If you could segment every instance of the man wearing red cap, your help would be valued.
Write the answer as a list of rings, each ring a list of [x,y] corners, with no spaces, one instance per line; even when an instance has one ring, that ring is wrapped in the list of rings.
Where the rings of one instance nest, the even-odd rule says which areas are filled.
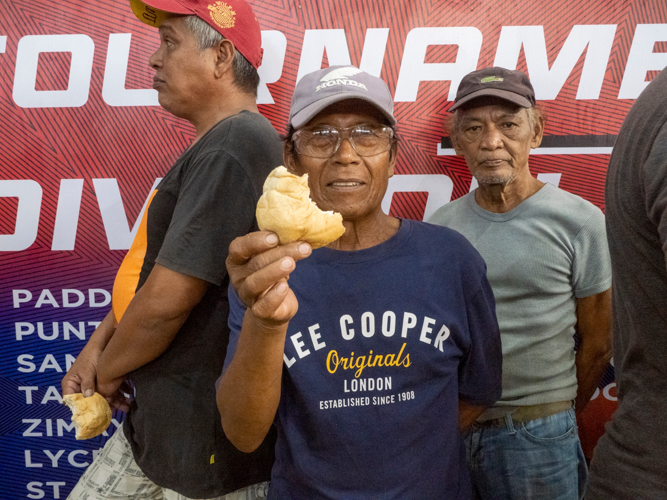
[[[448,129],[457,154],[462,155],[480,187],[439,209],[429,221],[452,228],[465,235],[486,261],[488,278],[494,293],[503,354],[502,397],[494,406],[486,409],[465,437],[476,498],[573,500],[582,497],[587,477],[586,464],[578,438],[575,414],[583,409],[598,385],[610,358],[611,274],[603,213],[588,201],[535,179],[529,169],[529,153],[541,143],[545,120],[536,106],[534,91],[526,73],[492,66],[467,74],[459,85]],[[575,354],[573,334],[579,334],[578,350]]]
[[[159,29],[160,45],[149,61],[155,72],[153,87],[157,90],[160,104],[173,115],[187,120],[196,128],[195,140],[170,169],[153,194],[135,239],[120,268],[114,284],[112,310],[97,329],[62,382],[64,394],[80,392],[89,397],[95,389],[116,406],[129,410],[122,429],[115,433],[69,495],[73,499],[155,499],[222,498],[232,500],[264,498],[273,459],[273,436],[269,436],[255,453],[241,453],[225,438],[215,400],[215,382],[221,370],[229,337],[226,259],[230,241],[258,228],[253,214],[267,174],[282,161],[282,142],[270,123],[257,112],[256,97],[262,55],[260,26],[246,0],[131,0],[132,10],[141,21]],[[123,394],[132,394],[129,403]]]

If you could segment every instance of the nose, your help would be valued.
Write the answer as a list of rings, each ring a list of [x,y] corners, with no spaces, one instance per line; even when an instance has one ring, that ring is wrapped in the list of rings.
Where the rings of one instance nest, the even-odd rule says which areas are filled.
[[[332,157],[332,161],[335,163],[344,164],[344,165],[356,163],[360,161],[360,157],[355,150],[352,145],[349,138],[347,137],[341,139],[341,141],[337,150]]]
[[[496,126],[490,126],[489,127],[485,127],[480,145],[482,149],[491,150],[502,148],[504,145],[502,135]]]
[[[161,61],[160,54],[161,47],[160,47],[150,56],[148,61],[151,68],[156,69],[160,66],[159,62]]]

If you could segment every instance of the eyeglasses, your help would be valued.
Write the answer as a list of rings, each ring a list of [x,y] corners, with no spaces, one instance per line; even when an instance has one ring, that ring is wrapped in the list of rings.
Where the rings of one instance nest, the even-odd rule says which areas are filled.
[[[294,133],[292,138],[296,151],[300,154],[311,157],[320,158],[330,158],[337,152],[343,139],[348,139],[352,147],[360,157],[373,156],[390,150],[394,139],[394,130],[387,126],[357,125],[349,128],[340,128],[328,126],[311,129],[301,129]]]

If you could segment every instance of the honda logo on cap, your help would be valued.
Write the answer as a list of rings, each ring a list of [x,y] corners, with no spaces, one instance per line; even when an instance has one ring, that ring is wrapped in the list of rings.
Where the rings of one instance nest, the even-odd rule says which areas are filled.
[[[347,78],[363,71],[355,67],[346,67],[333,70],[320,79],[321,82],[325,82],[316,87],[316,92],[323,88],[338,85],[349,85],[358,87],[367,91],[367,87],[363,84]]]

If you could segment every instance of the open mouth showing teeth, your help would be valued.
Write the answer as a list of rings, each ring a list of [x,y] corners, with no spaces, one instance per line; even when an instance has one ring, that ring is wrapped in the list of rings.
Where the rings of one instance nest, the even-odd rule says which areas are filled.
[[[338,182],[332,182],[330,185],[334,187],[352,187],[359,186],[362,184],[359,182],[352,181],[348,182],[344,182],[340,181]]]

